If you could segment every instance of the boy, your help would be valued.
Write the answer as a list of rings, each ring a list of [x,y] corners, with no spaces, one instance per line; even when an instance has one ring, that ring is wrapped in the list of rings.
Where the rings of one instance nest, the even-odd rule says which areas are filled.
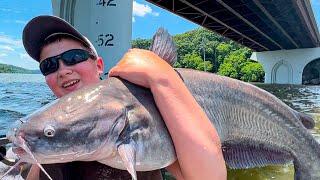
[[[156,103],[172,137],[176,151],[178,160],[167,168],[177,179],[226,179],[226,169],[220,146],[220,141],[216,131],[207,117],[171,66],[152,52],[144,50],[134,49],[128,51],[117,65],[109,71],[109,76],[118,76],[131,82],[145,87],[150,89],[154,97]],[[46,82],[55,95],[59,98],[69,93],[88,85],[98,83],[103,72],[104,67],[102,58],[97,53],[90,41],[65,21],[57,17],[51,16],[38,16],[30,21],[23,30],[23,41],[25,49],[31,57],[40,63],[40,69],[45,77]],[[97,162],[72,162],[72,163],[48,165],[45,166],[54,178],[59,179],[72,179],[81,177],[85,179],[131,179],[130,175],[125,171],[117,170]],[[158,171],[151,172],[142,172],[138,175],[138,179],[162,179]],[[27,179],[35,179],[44,178],[38,167],[33,166],[30,171]]]

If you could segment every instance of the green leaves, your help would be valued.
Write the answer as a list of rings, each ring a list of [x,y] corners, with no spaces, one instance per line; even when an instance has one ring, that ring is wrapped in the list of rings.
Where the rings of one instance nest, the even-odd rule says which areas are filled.
[[[146,49],[148,50],[151,45],[151,41],[153,40],[150,39],[136,39],[138,40],[133,40],[132,43],[132,48]]]
[[[234,64],[228,63],[222,63],[224,64],[220,65],[218,73],[220,75],[226,76],[237,79],[238,77],[238,73],[236,69],[233,65]]]
[[[264,72],[262,66],[257,62],[251,62],[250,57],[253,51],[235,42],[229,40],[204,28],[199,28],[182,34],[176,35],[173,37],[177,47],[178,53],[178,59],[174,67],[185,68],[190,68],[205,71],[218,73],[218,74],[246,81],[262,82],[264,77]],[[137,48],[148,49],[151,43],[151,39],[148,40],[144,39],[137,39],[132,42],[132,47]]]
[[[249,82],[263,82],[264,78],[264,72],[263,68],[261,64],[257,62],[251,62],[249,58],[251,55],[251,50],[247,48],[240,48],[240,49],[233,51],[226,55],[224,59],[222,64],[220,65],[218,74]]]
[[[187,54],[174,65],[174,67],[183,68],[187,68],[199,70],[206,71],[212,71],[213,66],[210,61],[203,61],[203,59],[195,52],[191,54]]]
[[[263,82],[264,80],[264,74],[265,74],[261,64],[256,62],[249,62],[244,66],[242,67],[241,72],[242,75],[240,79],[244,81],[251,82]]]
[[[20,73],[31,74],[40,73],[40,71],[36,70],[30,70],[15,66],[11,65],[3,64],[0,63],[0,73]]]

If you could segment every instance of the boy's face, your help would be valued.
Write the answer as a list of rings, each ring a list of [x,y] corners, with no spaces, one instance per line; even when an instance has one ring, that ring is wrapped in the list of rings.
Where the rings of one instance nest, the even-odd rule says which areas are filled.
[[[90,58],[86,61],[70,66],[66,66],[60,59],[59,62],[59,68],[57,71],[45,76],[46,82],[55,95],[59,98],[71,92],[81,88],[88,85],[97,83],[101,80],[99,78],[103,71],[103,61],[99,56],[96,61]],[[85,49],[80,42],[74,40],[68,39],[61,39],[61,40],[49,44],[45,46],[42,50],[40,54],[40,62],[45,59],[49,57],[55,56],[60,54],[71,49]]]

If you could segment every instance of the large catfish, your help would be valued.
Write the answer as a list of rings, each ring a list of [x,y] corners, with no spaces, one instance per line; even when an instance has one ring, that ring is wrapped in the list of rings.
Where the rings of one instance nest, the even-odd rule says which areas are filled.
[[[131,173],[132,177],[136,180],[136,171],[148,171],[168,166],[176,160],[175,150],[169,134],[149,90],[115,77],[109,77],[98,84],[80,89],[53,102],[21,120],[22,125],[8,133],[8,138],[16,145],[15,152],[19,152],[20,160],[32,163],[48,164],[75,161],[98,161],[115,168],[126,169]],[[216,128],[221,139],[223,154],[227,165],[231,168],[248,168],[264,166],[272,164],[281,164],[293,161],[295,169],[295,179],[304,179],[313,180],[320,179],[320,146],[304,126],[313,127],[313,121],[303,114],[295,111],[274,96],[267,92],[247,83],[209,73],[186,69],[175,69]],[[176,50],[171,37],[166,31],[159,30],[150,49],[166,60],[171,61],[176,58]]]

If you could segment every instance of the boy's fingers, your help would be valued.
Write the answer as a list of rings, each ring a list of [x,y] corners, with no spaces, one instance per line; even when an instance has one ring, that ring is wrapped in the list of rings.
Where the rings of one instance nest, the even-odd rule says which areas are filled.
[[[117,67],[114,67],[110,69],[108,75],[108,77],[117,76]]]
[[[114,67],[109,71],[108,77],[109,75],[109,77],[116,76],[123,76],[127,74],[127,70],[126,70],[127,68],[126,67],[122,67],[118,65]]]

